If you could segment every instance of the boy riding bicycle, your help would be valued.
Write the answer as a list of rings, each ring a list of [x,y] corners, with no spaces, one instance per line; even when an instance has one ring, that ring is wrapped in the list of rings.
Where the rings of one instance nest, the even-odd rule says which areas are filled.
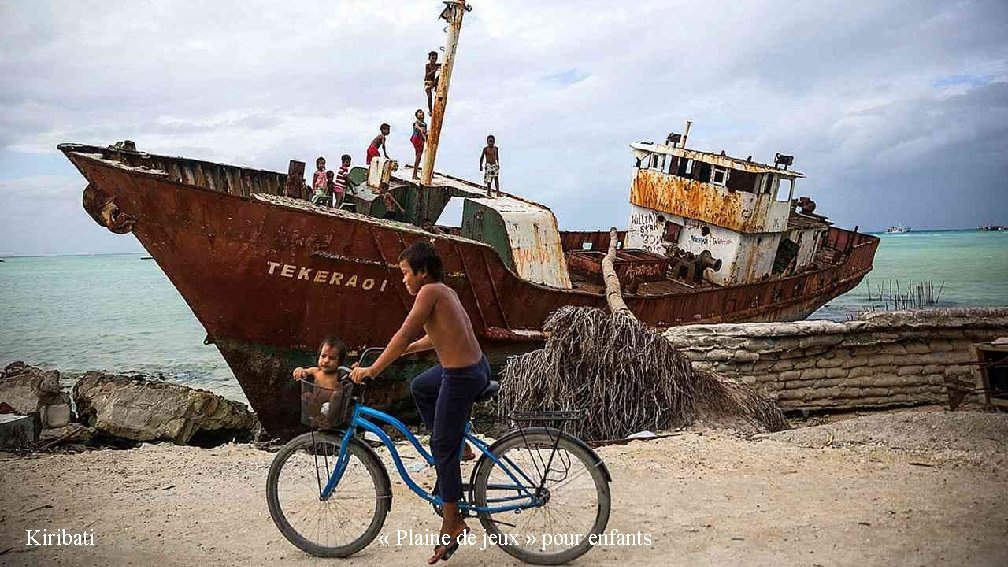
[[[374,377],[402,355],[434,349],[440,363],[419,375],[411,382],[411,389],[424,424],[432,430],[431,451],[435,460],[440,496],[444,501],[440,543],[427,563],[432,564],[451,555],[458,547],[457,537],[469,531],[457,506],[462,494],[460,459],[464,432],[474,401],[489,383],[490,367],[476,339],[470,320],[455,291],[443,283],[443,264],[432,244],[424,239],[406,248],[399,256],[399,267],[403,274],[403,282],[410,294],[416,296],[415,303],[406,318],[381,355],[371,366],[353,368],[350,379],[358,383]],[[426,332],[419,340],[409,342],[422,332]]]

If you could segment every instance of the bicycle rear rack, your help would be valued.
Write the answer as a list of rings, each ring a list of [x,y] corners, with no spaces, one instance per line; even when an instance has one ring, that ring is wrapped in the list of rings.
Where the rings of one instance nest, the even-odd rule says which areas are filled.
[[[527,426],[538,425],[555,428],[569,434],[568,425],[572,422],[580,420],[584,418],[584,411],[580,410],[558,410],[550,411],[541,411],[515,412],[508,415],[509,419],[516,428],[520,428],[524,425]]]
[[[584,411],[580,410],[558,410],[556,411],[542,411],[520,412],[514,412],[509,415],[510,419],[514,421],[529,422],[556,421],[574,421],[584,418]]]

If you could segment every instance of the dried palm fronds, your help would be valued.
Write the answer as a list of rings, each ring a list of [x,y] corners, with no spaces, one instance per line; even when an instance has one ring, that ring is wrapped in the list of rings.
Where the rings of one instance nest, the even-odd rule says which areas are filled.
[[[544,348],[510,358],[502,371],[502,385],[498,407],[500,413],[552,410],[584,410],[585,418],[571,424],[570,432],[586,440],[616,439],[644,429],[660,430],[690,425],[697,418],[715,421],[740,420],[773,432],[785,426],[782,412],[775,404],[742,384],[719,377],[713,373],[693,369],[688,359],[674,348],[660,333],[627,316],[594,308],[564,307],[550,315],[543,327],[548,336]]]

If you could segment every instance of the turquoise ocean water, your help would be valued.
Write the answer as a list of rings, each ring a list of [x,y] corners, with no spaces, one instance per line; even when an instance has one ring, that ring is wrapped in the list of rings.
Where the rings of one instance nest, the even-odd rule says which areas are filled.
[[[94,369],[151,374],[188,385],[212,390],[232,399],[245,401],[244,395],[216,348],[202,344],[206,333],[157,265],[139,254],[4,258],[0,268],[0,366],[18,360],[72,374]],[[885,309],[883,301],[868,301],[868,284],[876,296],[879,283],[932,280],[936,288],[944,281],[939,306],[1008,306],[1008,232],[936,231],[883,236],[868,282],[820,309],[812,318],[842,320],[863,309]]]

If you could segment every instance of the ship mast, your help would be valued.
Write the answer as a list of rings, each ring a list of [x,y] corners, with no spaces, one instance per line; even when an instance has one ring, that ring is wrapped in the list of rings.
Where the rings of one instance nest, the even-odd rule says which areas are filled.
[[[431,123],[428,133],[426,144],[426,150],[423,156],[421,167],[421,184],[427,187],[431,184],[438,145],[445,111],[450,80],[454,62],[458,39],[464,13],[471,10],[471,6],[467,5],[465,0],[444,0],[445,7],[439,16],[448,22],[445,55],[441,69],[432,110]]]

